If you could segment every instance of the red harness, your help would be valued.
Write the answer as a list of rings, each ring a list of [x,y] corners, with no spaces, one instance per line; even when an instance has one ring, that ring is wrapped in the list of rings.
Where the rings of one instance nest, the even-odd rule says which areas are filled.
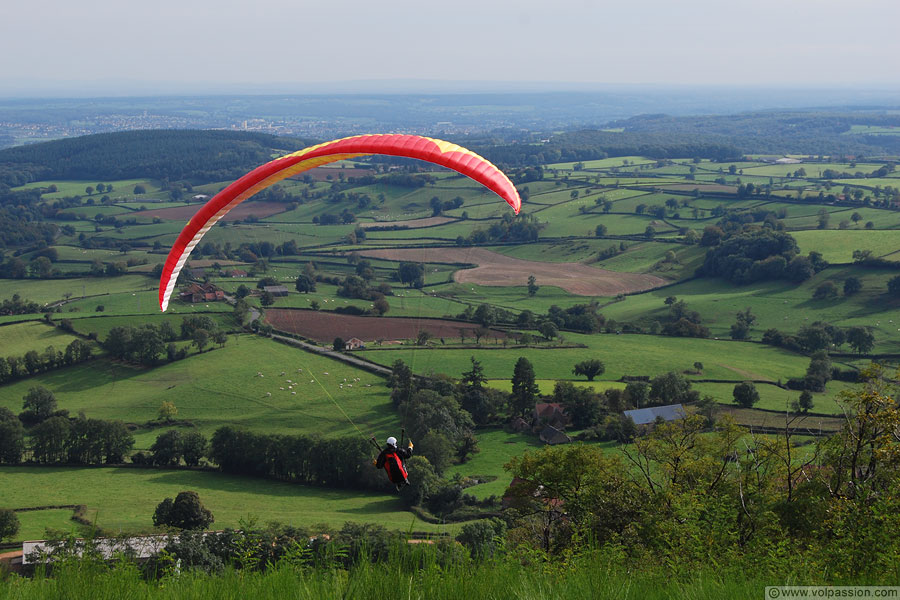
[[[408,475],[402,461],[396,452],[390,451],[385,454],[385,458],[384,467],[392,483],[397,484],[401,483],[407,479]]]

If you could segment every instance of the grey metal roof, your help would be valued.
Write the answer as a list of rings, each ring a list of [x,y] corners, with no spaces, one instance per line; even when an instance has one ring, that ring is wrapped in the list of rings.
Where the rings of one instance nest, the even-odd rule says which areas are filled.
[[[659,417],[666,421],[674,421],[685,417],[685,411],[681,404],[669,405],[624,411],[624,415],[631,418],[636,425],[640,425],[652,423]]]

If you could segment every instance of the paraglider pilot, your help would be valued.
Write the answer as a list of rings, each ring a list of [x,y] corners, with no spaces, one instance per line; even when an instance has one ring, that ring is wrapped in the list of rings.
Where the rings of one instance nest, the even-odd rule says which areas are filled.
[[[374,463],[375,467],[379,469],[384,468],[390,480],[396,487],[398,491],[405,485],[409,485],[408,478],[408,474],[403,462],[412,455],[413,443],[409,442],[407,448],[398,448],[396,438],[390,436],[386,441],[387,445],[380,453]]]

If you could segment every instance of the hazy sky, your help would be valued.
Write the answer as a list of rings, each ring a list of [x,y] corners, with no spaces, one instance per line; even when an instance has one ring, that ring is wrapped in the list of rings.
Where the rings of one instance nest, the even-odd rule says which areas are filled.
[[[42,2],[4,1],[0,28],[0,93],[17,91],[97,82],[100,87],[124,80],[186,87],[276,84],[293,91],[305,83],[397,79],[614,83],[828,85],[861,84],[899,86],[900,0],[755,0],[747,3],[722,0],[514,0],[417,0],[345,1],[269,0],[239,1],[227,0],[46,0]]]

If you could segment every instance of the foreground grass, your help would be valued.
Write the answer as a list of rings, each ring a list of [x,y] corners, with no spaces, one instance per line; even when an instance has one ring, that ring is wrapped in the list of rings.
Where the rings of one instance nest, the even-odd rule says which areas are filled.
[[[395,597],[430,600],[491,598],[548,599],[564,598],[629,599],[755,599],[763,597],[766,585],[798,585],[797,577],[782,575],[767,575],[753,569],[741,570],[736,567],[691,569],[674,565],[667,569],[629,564],[621,559],[611,561],[602,553],[591,554],[562,562],[546,563],[517,560],[511,557],[484,561],[461,558],[440,560],[440,548],[421,548],[393,555],[387,562],[372,564],[366,562],[350,568],[303,568],[284,562],[266,572],[227,570],[220,576],[212,576],[194,572],[172,573],[158,580],[144,581],[133,563],[123,562],[110,569],[100,565],[81,563],[69,564],[57,570],[51,578],[40,576],[30,579],[11,577],[0,588],[0,600],[35,598],[267,598],[307,598],[319,600],[329,598],[382,599]],[[819,576],[809,574],[801,583],[818,583]],[[882,585],[892,578],[886,573]]]
[[[296,526],[309,526],[322,523],[338,528],[348,521],[378,523],[390,529],[426,531],[451,531],[443,526],[429,524],[413,516],[396,495],[349,490],[330,489],[202,471],[120,468],[33,467],[1,467],[0,472],[3,506],[19,508],[35,506],[82,504],[87,506],[87,517],[105,531],[130,533],[152,530],[152,515],[158,503],[185,490],[196,491],[215,517],[214,528],[239,527],[241,520],[252,516],[262,523],[275,521]],[[16,539],[40,539],[47,527],[69,530],[75,523],[65,521],[71,510],[50,510],[19,513],[23,526]]]

